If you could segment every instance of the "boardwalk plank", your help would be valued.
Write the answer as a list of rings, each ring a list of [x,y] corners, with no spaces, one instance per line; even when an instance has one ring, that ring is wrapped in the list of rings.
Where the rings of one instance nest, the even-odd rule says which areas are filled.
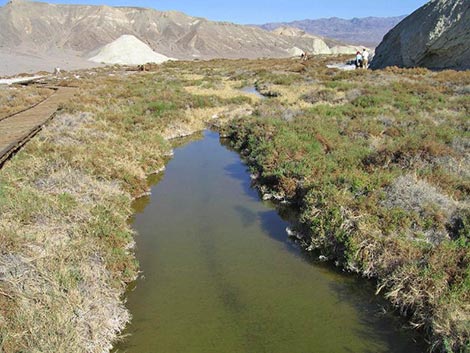
[[[38,105],[30,109],[0,121],[0,164],[4,162],[10,155],[20,147],[39,130],[41,126],[49,120],[57,110],[60,104],[69,100],[76,92],[76,88],[60,87],[53,95]]]

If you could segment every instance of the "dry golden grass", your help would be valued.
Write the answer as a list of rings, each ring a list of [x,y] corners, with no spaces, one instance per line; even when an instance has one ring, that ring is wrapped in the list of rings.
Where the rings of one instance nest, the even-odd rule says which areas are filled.
[[[256,102],[262,99],[259,96],[253,93],[248,93],[240,90],[240,81],[230,81],[224,80],[217,85],[217,87],[212,88],[208,88],[197,86],[189,86],[185,88],[189,93],[197,95],[213,96],[217,96],[223,99],[227,99],[239,97],[241,96],[249,98]]]
[[[39,103],[51,95],[54,91],[50,89],[33,86],[18,86],[0,86],[0,104],[1,108],[0,115],[0,119],[11,115],[29,108]]]
[[[214,107],[212,108],[189,108],[184,111],[184,117],[180,120],[172,122],[166,127],[162,133],[163,137],[168,140],[188,136],[192,134],[196,131],[200,131],[205,129],[208,122],[223,111],[225,109],[222,107]]]
[[[13,162],[6,164],[1,173],[3,191],[1,208],[0,232],[9,239],[6,243],[15,244],[11,247],[3,248],[0,257],[0,273],[7,274],[0,280],[0,288],[9,292],[15,309],[8,313],[0,323],[1,346],[5,352],[25,351],[40,352],[102,351],[108,349],[116,331],[123,328],[128,319],[128,315],[120,300],[120,295],[124,287],[123,279],[111,270],[103,257],[103,244],[90,233],[97,205],[119,206],[122,210],[118,219],[123,231],[128,234],[121,247],[132,242],[131,233],[124,225],[130,211],[130,195],[122,190],[116,182],[97,179],[85,171],[78,170],[62,154],[84,135],[88,135],[86,125],[92,126],[95,121],[92,117],[81,119],[80,115],[72,116],[66,114],[56,118]],[[69,136],[62,136],[65,129]],[[98,135],[92,143],[97,144]],[[70,121],[75,121],[71,130]],[[28,177],[23,174],[27,169]]]

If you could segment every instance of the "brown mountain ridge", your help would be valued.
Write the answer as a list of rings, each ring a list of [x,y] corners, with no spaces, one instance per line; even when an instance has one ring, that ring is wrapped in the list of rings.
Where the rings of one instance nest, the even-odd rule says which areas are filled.
[[[299,52],[299,49],[315,54],[327,54],[331,52],[327,49],[336,46],[342,50],[346,50],[342,43],[316,36],[283,35],[267,31],[254,26],[246,26],[225,22],[215,22],[174,11],[165,12],[145,8],[78,5],[60,5],[20,0],[12,0],[0,9],[0,56],[19,56],[32,59],[28,62],[43,59],[52,65],[51,58],[65,57],[69,60],[86,60],[102,47],[124,35],[132,35],[150,46],[153,50],[166,56],[178,59],[247,58],[272,57],[287,57]]]

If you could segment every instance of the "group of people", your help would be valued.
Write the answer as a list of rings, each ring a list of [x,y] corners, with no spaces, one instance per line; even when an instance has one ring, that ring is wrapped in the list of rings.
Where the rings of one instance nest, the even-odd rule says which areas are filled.
[[[363,49],[363,52],[357,51],[356,55],[355,64],[357,70],[359,68],[366,69],[368,68],[369,59],[370,55],[367,49]]]
[[[367,70],[369,64],[370,54],[369,52],[365,47],[362,52],[358,51],[357,50],[356,56],[354,62],[356,69],[360,69],[359,68]],[[306,61],[310,58],[308,53],[306,52],[302,52],[300,56],[301,61]],[[348,64],[352,64],[352,61],[349,61]]]

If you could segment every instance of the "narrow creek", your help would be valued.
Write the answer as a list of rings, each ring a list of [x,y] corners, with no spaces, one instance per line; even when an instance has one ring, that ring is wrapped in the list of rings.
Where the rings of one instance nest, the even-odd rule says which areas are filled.
[[[245,86],[239,91],[246,93],[253,94],[258,97],[262,99],[266,99],[268,97],[263,96],[257,89],[255,86]]]
[[[136,201],[133,224],[137,234],[137,256],[144,275],[128,293],[128,303],[133,319],[126,332],[127,338],[116,347],[115,352],[144,353],[363,353],[401,352],[412,353],[425,352],[423,342],[403,327],[403,321],[395,315],[382,312],[384,301],[374,296],[374,286],[367,281],[337,271],[328,265],[318,263],[288,240],[285,229],[289,225],[270,204],[261,201],[256,191],[250,187],[250,177],[238,154],[220,143],[218,134],[206,131],[201,138],[176,149],[174,158],[168,163],[166,171],[153,186],[151,196]]]

